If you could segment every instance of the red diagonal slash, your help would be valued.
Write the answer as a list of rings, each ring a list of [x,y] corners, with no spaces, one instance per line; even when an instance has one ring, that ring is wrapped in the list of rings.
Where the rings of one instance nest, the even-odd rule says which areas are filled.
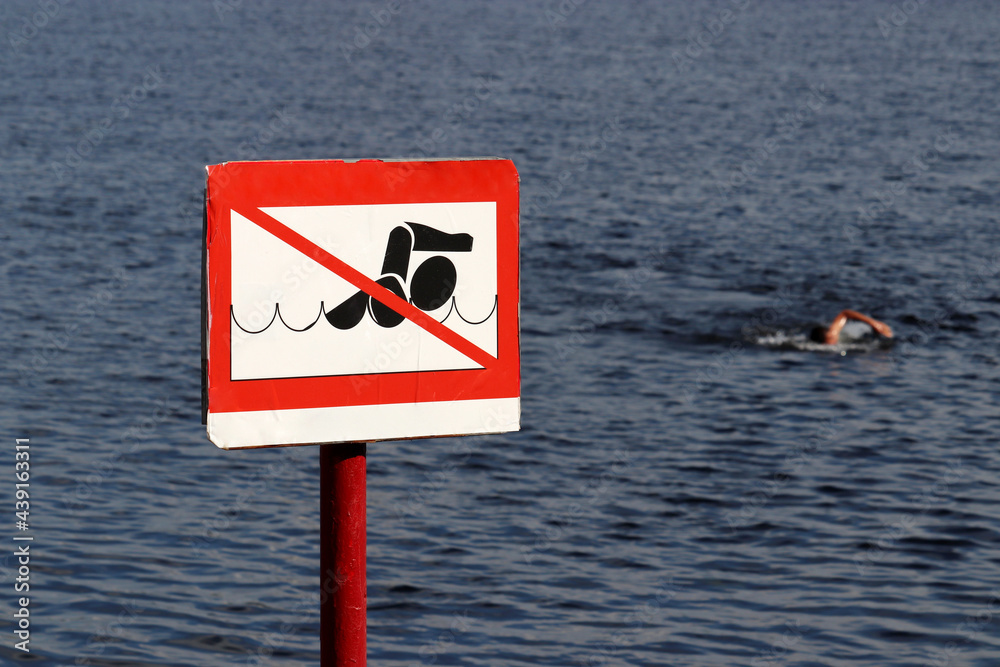
[[[413,322],[448,345],[487,369],[494,367],[498,360],[471,342],[455,333],[433,318],[322,248],[269,215],[258,209],[254,209],[248,213],[240,210],[241,215],[274,236],[318,263],[405,318]]]

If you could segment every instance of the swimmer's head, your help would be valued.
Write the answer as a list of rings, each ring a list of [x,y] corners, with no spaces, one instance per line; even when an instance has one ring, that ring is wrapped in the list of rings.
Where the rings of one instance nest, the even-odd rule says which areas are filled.
[[[810,340],[817,343],[824,344],[826,343],[826,338],[827,328],[822,326],[817,326],[812,328],[809,335]]]

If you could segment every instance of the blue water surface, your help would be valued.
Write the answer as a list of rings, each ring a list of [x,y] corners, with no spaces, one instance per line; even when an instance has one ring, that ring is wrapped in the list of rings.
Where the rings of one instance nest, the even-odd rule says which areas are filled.
[[[31,654],[19,652],[6,631],[0,663],[45,665],[318,665],[319,453],[310,447],[224,453],[207,441],[200,420],[199,308],[203,166],[228,160],[500,155],[514,160],[521,177],[523,431],[502,436],[382,443],[369,447],[369,660],[375,665],[979,666],[1000,665],[1000,538],[998,420],[1000,92],[997,86],[1000,16],[991,2],[724,0],[688,2],[293,2],[229,0],[157,3],[9,0],[0,7],[0,270],[4,287],[0,334],[7,361],[0,367],[0,504],[14,512],[14,438],[31,439]],[[893,326],[895,343],[828,352],[780,344],[846,308],[867,312]],[[0,569],[5,610],[15,610],[14,516],[9,517]]]

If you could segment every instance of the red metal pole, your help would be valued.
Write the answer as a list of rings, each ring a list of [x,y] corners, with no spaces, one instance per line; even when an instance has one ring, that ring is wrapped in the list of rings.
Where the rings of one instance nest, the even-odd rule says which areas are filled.
[[[366,578],[366,443],[320,445],[321,505],[321,571],[320,618],[321,667],[360,667],[366,665],[367,601]]]

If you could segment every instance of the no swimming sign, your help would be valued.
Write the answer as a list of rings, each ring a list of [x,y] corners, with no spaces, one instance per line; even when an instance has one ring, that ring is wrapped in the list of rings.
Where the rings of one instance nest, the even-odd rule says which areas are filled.
[[[203,352],[205,415],[210,440],[223,449],[506,432],[519,429],[518,175],[511,161],[489,158],[411,161],[327,161],[229,162],[207,168]]]

